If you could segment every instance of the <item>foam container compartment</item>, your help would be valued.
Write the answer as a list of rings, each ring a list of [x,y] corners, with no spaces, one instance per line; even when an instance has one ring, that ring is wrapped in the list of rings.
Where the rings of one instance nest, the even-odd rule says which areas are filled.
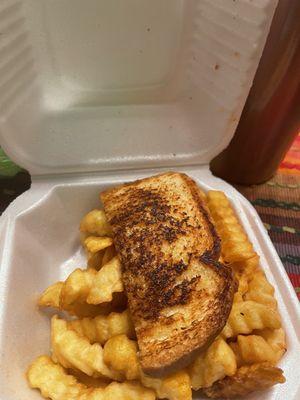
[[[55,179],[34,183],[32,188],[16,200],[4,215],[0,233],[4,247],[1,262],[1,331],[1,353],[0,357],[1,373],[1,399],[10,400],[23,398],[30,399],[40,399],[40,393],[28,389],[24,376],[24,372],[31,361],[40,354],[49,353],[50,331],[50,317],[38,309],[36,303],[39,295],[48,285],[65,278],[76,267],[85,265],[85,259],[79,240],[78,224],[84,213],[95,207],[99,207],[99,192],[111,186],[150,175],[158,171],[154,170],[145,172],[121,173],[104,176],[75,177],[61,180]],[[298,301],[280,260],[255,210],[234,188],[211,175],[207,168],[181,168],[184,172],[188,173],[205,191],[211,189],[223,190],[230,199],[260,258],[261,266],[266,273],[269,280],[276,289],[276,295],[287,336],[288,350],[279,364],[284,370],[287,380],[285,384],[276,386],[270,390],[255,394],[250,398],[258,400],[281,400],[287,398],[291,400],[299,399],[299,356],[300,352],[299,339],[300,326]]]
[[[178,170],[188,173],[204,190],[215,189],[223,190],[230,199],[261,260],[261,265],[275,289],[287,336],[288,350],[280,363],[287,379],[286,383],[249,397],[258,400],[298,400],[300,396],[299,342],[300,320],[298,300],[279,258],[255,210],[235,189],[209,172],[207,163],[227,145],[232,137],[254,76],[277,2],[273,0],[115,0],[0,0],[0,144],[12,159],[29,170],[32,176],[32,187],[12,203],[0,218],[0,400],[40,399],[41,395],[27,387],[24,373],[29,363],[38,355],[49,352],[49,317],[38,310],[36,303],[39,294],[50,284],[65,277],[76,267],[85,265],[85,259],[80,246],[78,224],[83,215],[91,209],[99,206],[99,192],[108,187],[168,170]]]

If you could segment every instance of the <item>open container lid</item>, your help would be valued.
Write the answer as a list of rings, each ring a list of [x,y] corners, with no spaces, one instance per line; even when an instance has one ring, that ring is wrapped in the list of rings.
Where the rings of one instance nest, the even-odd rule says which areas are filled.
[[[0,6],[0,102],[1,112],[0,129],[1,145],[12,159],[35,175],[181,165],[206,164],[228,144],[233,135],[254,76],[277,2],[276,0],[126,0],[50,0],[25,0],[21,1],[3,0]]]

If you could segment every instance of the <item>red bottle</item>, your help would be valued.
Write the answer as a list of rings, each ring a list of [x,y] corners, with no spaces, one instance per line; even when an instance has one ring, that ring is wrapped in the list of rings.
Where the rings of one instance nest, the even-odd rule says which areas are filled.
[[[230,182],[242,184],[254,184],[261,183],[269,179],[275,172],[298,132],[300,131],[300,0],[280,0],[275,13],[265,48],[256,73],[255,78],[234,137],[227,148],[212,160],[210,167],[214,174]]]

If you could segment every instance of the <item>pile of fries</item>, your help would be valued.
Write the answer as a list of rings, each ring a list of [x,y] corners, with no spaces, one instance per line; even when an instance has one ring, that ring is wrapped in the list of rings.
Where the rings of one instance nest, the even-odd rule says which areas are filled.
[[[111,229],[102,210],[92,210],[82,220],[80,226],[82,244],[87,253],[87,268],[74,270],[65,281],[55,283],[45,290],[39,300],[39,307],[50,307],[62,312],[64,318],[54,315],[51,321],[51,356],[46,355],[38,357],[28,368],[27,379],[30,387],[39,389],[44,397],[54,400],[125,400],[152,399],[191,400],[193,390],[200,390],[207,396],[212,398],[241,396],[256,390],[261,390],[285,381],[281,370],[276,365],[286,350],[285,336],[278,311],[273,289],[259,266],[259,258],[255,252],[225,195],[221,192],[212,191],[207,193],[207,203],[222,241],[222,262],[231,266],[239,284],[229,318],[223,330],[207,350],[198,357],[188,368],[163,378],[155,378],[145,375],[139,365],[137,344],[134,330],[126,304],[126,297],[123,291],[120,262],[114,248]]]

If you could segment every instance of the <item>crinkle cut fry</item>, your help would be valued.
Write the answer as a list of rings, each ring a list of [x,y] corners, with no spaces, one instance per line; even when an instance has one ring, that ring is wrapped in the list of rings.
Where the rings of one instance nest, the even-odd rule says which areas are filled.
[[[67,375],[63,367],[53,362],[49,356],[41,356],[36,358],[29,367],[26,374],[28,383],[31,388],[38,388],[41,392],[41,393],[45,398],[49,398],[53,400],[66,400],[64,399],[72,400],[78,399],[80,395],[84,390],[84,386],[78,382],[72,375]]]
[[[114,250],[113,239],[109,237],[93,236],[88,236],[82,239],[82,244],[86,251],[87,259],[87,267],[98,271],[101,267],[111,260],[116,254]]]
[[[68,327],[74,329],[78,333],[85,336],[92,343],[97,343],[103,344],[112,337],[120,334],[124,334],[130,338],[135,338],[135,333],[133,325],[128,310],[121,313],[113,312],[108,315],[100,315],[93,318],[87,318],[72,320],[68,322]]]
[[[60,306],[60,301],[61,291],[64,284],[64,283],[59,281],[51,285],[47,288],[44,291],[40,297],[38,301],[38,305],[41,307],[48,307],[59,308]]]
[[[99,343],[91,344],[85,337],[80,335],[72,329],[68,329],[67,322],[55,316],[51,319],[51,334],[52,358],[60,363],[63,367],[68,368],[76,369],[83,372],[88,375],[94,377],[107,377],[107,378],[119,380],[120,374],[114,372],[105,364],[103,356],[103,349]]]
[[[201,388],[211,386],[216,381],[222,379],[226,376],[231,376],[237,371],[237,365],[235,355],[230,346],[226,342],[226,341],[219,337],[212,343],[206,351],[198,356],[188,369],[191,380],[192,388],[197,391]]]
[[[277,303],[274,297],[274,289],[267,279],[264,273],[259,267],[259,258],[251,246],[251,254],[242,251],[244,246],[250,248],[248,245],[252,246],[244,232],[242,226],[239,222],[229,201],[223,192],[211,191],[207,194],[209,208],[212,213],[215,220],[222,228],[219,233],[222,240],[222,254],[225,261],[229,262],[239,283],[238,291],[235,295],[234,302],[240,305],[234,305],[226,325],[223,332],[226,337],[231,337],[240,333],[244,334],[249,333],[254,329],[258,329],[271,328],[275,329],[280,327],[280,319],[277,310]],[[227,245],[229,239],[231,246],[231,250],[237,255],[240,251],[240,256],[233,260],[230,254],[230,250]],[[271,308],[269,319],[267,315],[269,308]],[[271,316],[274,316],[274,324],[271,320]],[[243,307],[246,311],[246,315],[244,316]],[[253,326],[246,327],[247,323]],[[256,304],[260,304],[266,307],[262,307]],[[251,311],[250,305],[254,305]],[[262,325],[265,321],[266,326]],[[239,312],[235,312],[238,308]]]
[[[44,291],[39,300],[39,306],[44,307],[52,307],[67,311],[72,315],[85,316],[94,316],[100,314],[102,310],[98,305],[105,305],[113,300],[114,294],[123,293],[123,285],[121,277],[121,267],[118,258],[114,257],[98,271],[93,269],[82,270],[78,269],[74,270],[64,282],[58,282],[50,286]]]
[[[80,231],[87,234],[91,235],[108,236],[112,236],[112,233],[111,228],[108,222],[104,211],[102,210],[94,209],[85,215],[82,219],[80,223]]]
[[[211,213],[216,226],[217,230],[222,242],[222,247],[221,251],[225,262],[230,263],[242,261],[249,259],[255,256],[256,254],[251,243],[246,235],[231,206],[229,201],[224,193],[219,191],[209,191],[207,194],[207,199],[208,207]]]
[[[253,330],[270,328],[273,329],[277,329],[281,327],[281,322],[280,317],[278,311],[265,305],[250,300],[248,301],[239,302],[233,304],[229,317],[223,330],[221,333],[222,337],[229,338],[236,336],[239,334],[250,334]]]
[[[255,331],[254,334],[256,334],[264,338],[266,341],[272,348],[276,355],[277,359],[277,361],[279,361],[286,351],[287,346],[286,345],[286,337],[285,332],[283,328],[278,328],[280,329],[266,329],[259,331]]]
[[[233,398],[239,396],[244,396],[253,392],[266,389],[276,384],[285,382],[285,379],[283,375],[283,371],[279,368],[273,366],[269,363],[264,363],[255,364],[248,366],[244,366],[238,369],[236,374],[230,377],[226,377],[222,380],[214,383],[210,388],[203,389],[203,392],[210,398]]]
[[[268,281],[263,271],[258,269],[252,276],[250,280],[249,280],[247,293],[245,295],[245,300],[252,300],[258,302],[258,303],[267,305],[272,308],[277,309],[277,302],[274,296],[274,289],[272,285]]]
[[[123,285],[121,277],[121,266],[118,257],[115,257],[111,260],[98,271],[90,269],[84,270],[77,269],[71,273],[63,285],[60,298],[60,304],[62,308],[76,302],[81,302],[85,301],[89,304],[95,304],[95,305],[111,301],[113,297],[113,293],[119,292],[123,292]]]
[[[68,374],[62,366],[53,362],[49,356],[40,356],[29,366],[27,373],[27,379],[30,387],[39,389],[44,397],[53,400],[141,400],[155,400],[155,394],[152,390],[142,387],[139,383],[133,382],[128,382],[120,383],[114,382],[108,385],[104,388],[96,388],[92,387],[88,388],[86,385],[79,383],[75,377]]]
[[[94,254],[103,250],[113,245],[113,239],[109,237],[89,236],[84,240],[84,245],[89,253],[90,253]]]
[[[273,366],[278,362],[282,355],[285,349],[278,350],[274,346],[261,336],[257,335],[248,335],[246,336],[242,335],[238,335],[237,340],[241,357],[241,360],[246,364],[252,364],[262,362],[270,362]]]
[[[60,300],[61,294],[62,289],[64,285],[64,282],[56,282],[50,286],[43,292],[38,301],[39,307],[48,307],[55,308],[60,310],[67,311],[69,314],[74,315],[80,318],[89,317],[94,317],[100,314],[105,314],[112,311],[111,309],[113,304],[109,303],[103,303],[98,305],[88,304],[84,302],[77,302],[68,305],[62,304]]]
[[[98,271],[94,280],[91,288],[86,299],[87,303],[92,304],[99,304],[103,302],[111,301],[113,297],[113,293],[123,292],[123,284],[121,274],[121,265],[118,257],[114,257],[107,263]]]
[[[286,350],[286,343],[284,330],[281,328],[275,330],[267,329],[260,331],[255,331],[255,334],[249,335],[238,335],[236,342],[231,342],[230,345],[235,355],[237,361],[238,367],[244,365],[265,362],[269,362],[274,366],[282,357]]]

